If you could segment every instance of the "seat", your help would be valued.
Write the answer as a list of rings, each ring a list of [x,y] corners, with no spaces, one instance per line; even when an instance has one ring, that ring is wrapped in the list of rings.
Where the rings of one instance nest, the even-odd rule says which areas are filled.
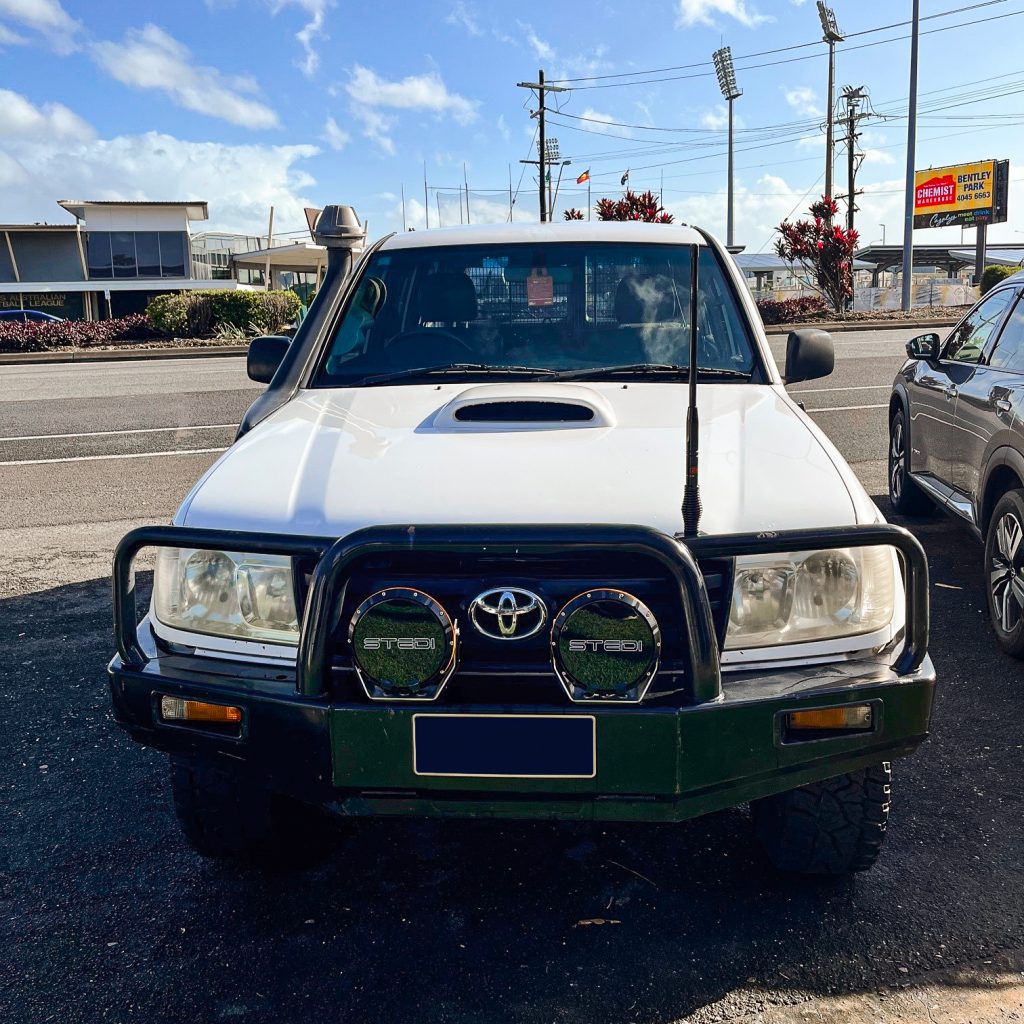
[[[471,278],[465,272],[437,272],[420,277],[410,306],[421,326],[430,324],[449,326],[471,322],[478,317],[478,307],[475,287]]]
[[[687,322],[681,307],[682,297],[678,284],[665,274],[638,273],[625,274],[616,287],[614,309],[620,333],[630,336],[630,342],[622,347],[622,362],[648,362],[685,363],[687,350]]]

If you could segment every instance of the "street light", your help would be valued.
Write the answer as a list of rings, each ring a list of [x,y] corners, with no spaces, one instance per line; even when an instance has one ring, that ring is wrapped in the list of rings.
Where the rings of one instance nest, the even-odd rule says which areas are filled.
[[[727,182],[727,246],[734,246],[734,170],[733,161],[734,115],[733,106],[735,99],[742,95],[742,90],[738,89],[730,47],[724,46],[713,53],[713,60],[721,92],[728,105],[728,159]]]
[[[823,40],[829,45],[829,52],[826,139],[825,194],[832,199],[833,155],[834,146],[833,127],[835,64],[835,44],[845,39],[838,28],[834,10],[826,6],[823,0],[818,0],[817,7],[823,33]]]
[[[882,245],[884,246],[886,243],[886,224],[879,224],[882,230]]]
[[[557,198],[562,172],[565,166],[571,164],[571,160],[561,158],[559,139],[555,138],[547,138],[544,144],[544,156],[547,169],[547,179],[546,183],[547,193],[547,220],[550,220],[553,213],[554,206],[557,202]],[[551,165],[558,163],[559,169],[558,181],[552,195],[552,186],[550,172]]]

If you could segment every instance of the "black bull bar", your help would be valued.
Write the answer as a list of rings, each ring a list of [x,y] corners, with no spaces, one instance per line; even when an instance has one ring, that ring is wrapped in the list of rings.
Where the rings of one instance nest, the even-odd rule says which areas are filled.
[[[366,556],[401,553],[524,556],[600,553],[612,550],[653,559],[666,569],[678,587],[688,641],[694,702],[706,703],[722,696],[718,646],[712,614],[697,559],[880,545],[895,547],[902,559],[906,600],[905,636],[890,666],[900,676],[915,672],[926,656],[928,640],[928,568],[922,545],[905,529],[887,524],[869,524],[846,527],[680,538],[638,525],[444,525],[367,527],[340,539],[168,526],[141,527],[126,534],[116,549],[113,567],[113,611],[117,650],[125,668],[141,669],[148,660],[139,641],[134,560],[140,550],[149,547],[194,548],[317,558],[302,616],[296,666],[296,694],[306,698],[322,698],[328,691],[332,644],[353,565]]]

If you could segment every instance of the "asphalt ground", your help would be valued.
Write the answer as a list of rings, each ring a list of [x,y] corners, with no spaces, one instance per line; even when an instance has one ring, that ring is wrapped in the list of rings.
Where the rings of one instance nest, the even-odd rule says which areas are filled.
[[[207,863],[189,850],[174,822],[164,757],[133,745],[111,722],[104,668],[112,649],[107,572],[112,545],[132,524],[167,521],[190,485],[231,439],[234,424],[255,394],[238,358],[0,368],[0,681],[0,907],[6,939],[0,959],[0,1019],[13,1022],[174,1021],[660,1022],[729,1020],[836,994],[867,995],[941,970],[962,990],[969,982],[957,970],[1024,949],[1024,819],[1021,667],[1000,654],[986,623],[979,547],[962,528],[937,515],[910,525],[928,550],[932,576],[932,654],[940,679],[931,739],[916,756],[896,762],[891,825],[883,855],[872,872],[829,884],[781,877],[764,866],[742,807],[673,827],[398,821],[344,823],[329,861],[291,875],[248,872]],[[837,370],[830,379],[793,387],[875,495],[884,493],[885,402],[908,332],[837,335]]]

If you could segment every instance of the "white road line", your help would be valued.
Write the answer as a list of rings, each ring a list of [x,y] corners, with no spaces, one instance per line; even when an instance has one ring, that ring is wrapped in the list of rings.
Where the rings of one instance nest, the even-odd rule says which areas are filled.
[[[844,411],[879,409],[887,408],[887,404],[874,404],[870,405],[860,405],[840,407],[833,407],[811,408],[804,410],[809,413],[830,413]]]
[[[142,453],[134,453],[111,455],[97,455],[30,460],[0,461],[0,467],[7,466],[36,465],[46,464],[112,460],[187,455],[221,453],[229,449],[223,447],[213,448],[189,449]]]
[[[0,442],[30,441],[52,439],[65,439],[89,437],[126,435],[193,430],[236,429],[238,424],[218,424],[214,425],[200,425],[152,428],[136,428],[121,430],[108,430],[73,433],[30,435],[0,437]]]
[[[792,395],[846,391],[869,390],[887,389],[892,387],[892,383],[884,383],[886,384],[857,386],[847,386],[827,388],[792,390],[788,393]]]

